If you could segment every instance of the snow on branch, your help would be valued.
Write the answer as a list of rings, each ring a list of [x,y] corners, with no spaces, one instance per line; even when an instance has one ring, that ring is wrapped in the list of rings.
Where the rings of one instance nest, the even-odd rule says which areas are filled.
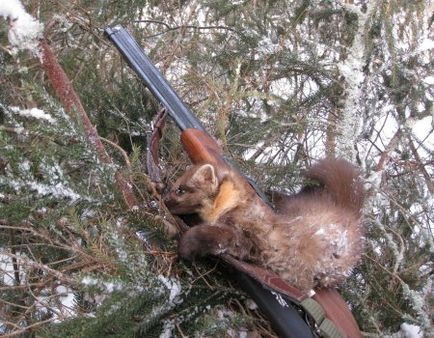
[[[52,124],[55,124],[56,120],[50,115],[46,113],[42,110],[38,108],[25,109],[21,109],[18,107],[12,106],[14,107],[9,107],[10,110],[15,113],[21,116],[34,118],[35,119],[43,120],[48,122]]]
[[[61,66],[52,48],[43,37],[43,25],[26,12],[22,4],[19,0],[8,0],[0,3],[0,15],[10,20],[9,42],[18,49],[29,49],[34,55],[39,57],[41,64],[46,72],[51,83],[55,90],[57,95],[67,111],[71,114],[75,115],[83,124],[87,138],[98,154],[101,161],[107,164],[111,164],[112,160],[106,151],[104,146],[95,128],[92,124],[82,104],[80,99],[67,75]],[[118,188],[121,192],[127,205],[130,209],[136,208],[138,203],[134,195],[131,184],[126,180],[120,172],[117,172],[115,177]]]
[[[22,4],[19,0],[0,1],[0,15],[9,20],[10,28],[8,34],[9,41],[13,48],[11,52],[15,53],[21,50],[30,50],[34,55],[38,56],[40,55],[38,45],[43,33],[43,25],[37,20],[27,13]]]
[[[348,57],[340,62],[337,66],[341,75],[343,76],[345,83],[345,101],[342,110],[342,118],[339,127],[338,139],[336,143],[338,155],[352,161],[355,159],[355,151],[354,146],[359,133],[360,121],[360,101],[363,95],[362,88],[365,79],[365,75],[363,69],[365,62],[365,49],[364,42],[366,30],[366,25],[376,7],[374,0],[372,3],[368,3],[366,12],[364,13],[355,6],[343,3],[340,4],[344,9],[357,14],[358,22],[358,27],[349,51]]]

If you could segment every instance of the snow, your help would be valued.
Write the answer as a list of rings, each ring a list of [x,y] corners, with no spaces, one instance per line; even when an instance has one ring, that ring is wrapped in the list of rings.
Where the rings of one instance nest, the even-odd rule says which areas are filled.
[[[365,75],[363,68],[366,62],[365,49],[365,26],[376,7],[375,3],[367,2],[367,8],[366,12],[362,12],[359,7],[351,4],[347,4],[339,1],[339,5],[357,14],[358,18],[358,28],[355,34],[352,45],[348,50],[348,54],[347,58],[338,63],[337,67],[344,80],[345,94],[345,98],[340,125],[338,126],[339,134],[336,140],[337,150],[338,156],[353,162],[356,154],[354,145],[360,132],[361,119],[360,104],[361,99],[364,97],[363,88],[365,81]]]
[[[247,308],[251,310],[255,310],[258,309],[258,306],[252,299],[248,298],[247,300],[246,298],[245,304]]]
[[[75,297],[72,289],[66,286],[62,285],[58,285],[55,289],[55,294],[51,294],[51,289],[45,289],[41,291],[40,295],[36,297],[35,302],[35,306],[40,314],[51,314],[54,323],[59,323],[63,321],[68,318],[74,317],[76,315],[75,306]]]
[[[75,315],[74,307],[75,305],[75,297],[71,288],[62,285],[58,285],[55,290],[59,299],[59,303],[54,303],[52,297],[45,295],[43,291],[40,296],[37,297],[36,302],[36,307],[40,312],[47,313],[51,310],[54,314],[54,321],[58,322],[64,319]],[[0,250],[0,283],[7,286],[13,286],[16,284],[14,267],[11,256],[4,250]],[[25,263],[21,262],[21,257],[26,258],[25,256],[18,252],[16,255],[18,267],[22,267]],[[26,280],[26,273],[21,268],[19,272],[20,277],[20,281],[23,285]]]
[[[387,114],[394,108],[390,105],[386,105],[382,110],[382,116],[377,120],[374,128],[381,136],[376,140],[374,140],[374,144],[381,149],[385,146],[388,145],[390,141],[399,129],[399,125],[395,118],[392,114]]]
[[[406,323],[402,323],[400,327],[401,328],[401,332],[405,338],[422,338],[423,336],[421,330],[422,329],[418,326]]]
[[[423,140],[424,145],[429,147],[428,148],[432,151],[434,151],[434,135],[433,128],[434,124],[433,117],[431,116],[427,116],[415,122],[414,122],[412,126],[412,131],[415,136],[420,140]]]
[[[175,327],[174,321],[172,320],[165,320],[163,323],[163,330],[159,337],[160,338],[169,338],[173,337],[173,331]]]
[[[19,0],[10,0],[4,1],[4,0],[0,2],[0,16],[2,16],[9,19],[10,27],[8,34],[9,41],[13,47],[12,52],[15,53],[21,50],[29,50],[35,55],[39,56],[39,47],[38,49],[39,39],[42,39],[43,26],[40,22],[27,13],[22,4]]]
[[[1,275],[0,282],[4,285],[12,286],[15,282],[14,275],[14,268],[11,257],[7,255],[1,253],[1,250],[0,253],[0,267]]]
[[[0,283],[2,282],[6,285],[11,286],[16,284],[15,275],[15,271],[13,263],[12,256],[16,258],[19,269],[19,279],[21,283],[25,282],[27,279],[27,274],[26,270],[22,269],[23,263],[27,258],[23,253],[19,252],[15,253],[14,255],[2,248],[0,248]]]
[[[318,235],[320,236],[325,235],[326,232],[324,228],[321,228],[315,232],[314,235]]]
[[[350,111],[352,104],[356,105],[360,91],[360,85],[365,80],[361,68],[362,64],[354,61],[359,60],[359,50],[354,50],[352,56],[338,65],[340,71],[343,75],[346,82],[350,87],[350,99],[345,108]],[[24,7],[19,1],[12,0],[0,0],[0,15],[9,16],[16,21],[11,21],[10,41],[12,45],[16,44],[17,32],[25,31],[25,16],[29,17],[28,23],[38,22],[25,12]],[[391,114],[389,118],[382,116],[375,125],[376,130],[381,131],[381,138],[373,140],[380,151],[387,145],[399,126]],[[174,303],[181,293],[181,284],[175,279],[159,276],[159,280],[165,285],[161,289],[165,291],[170,303]],[[272,82],[270,88],[271,93],[286,100],[292,91],[291,84],[287,79],[283,79]],[[432,117],[415,122],[411,127],[412,132],[422,140],[432,130]],[[52,116],[37,108],[16,111],[18,115],[51,123],[56,121]],[[420,337],[420,328],[414,325],[403,323],[401,329],[407,337]],[[181,61],[171,63],[174,69],[178,69],[179,73],[167,73],[177,78],[186,75],[186,70]],[[279,151],[279,147],[266,147],[264,154],[258,157],[258,161],[271,157]],[[168,321],[163,323],[164,328],[161,337],[171,337],[174,326],[173,322]],[[259,51],[266,53],[273,49],[273,41],[266,39],[260,43]],[[65,287],[59,286],[56,290],[60,297],[65,297],[65,304],[71,304],[72,300],[68,296],[68,292]],[[378,187],[381,180],[381,173],[375,172],[370,178],[372,184]],[[103,284],[108,293],[116,289],[116,285],[112,282]],[[96,285],[98,280],[83,279],[83,284]],[[344,235],[336,240],[336,245],[344,245],[346,239]],[[428,84],[434,84],[434,76],[430,76],[422,80]],[[19,167],[25,171],[29,171],[29,162],[23,162]],[[206,19],[201,16],[205,13],[199,10],[198,20],[200,24]],[[124,251],[118,250],[121,258],[127,260],[128,256]],[[323,236],[327,230],[320,228],[315,235]],[[255,148],[246,152],[246,157],[250,158],[255,152]],[[5,13],[19,13],[24,12],[19,18]],[[432,49],[433,40],[427,40],[428,49]],[[358,15],[362,15],[357,6],[352,6],[354,11],[357,11]],[[2,270],[2,258],[0,253],[0,270]],[[262,147],[263,141],[256,146]],[[265,113],[259,117],[267,117]],[[414,302],[419,307],[420,302]],[[31,32],[24,36],[31,36]],[[351,139],[350,133],[347,140]],[[312,142],[310,136],[308,142]],[[399,253],[394,247],[395,253]],[[355,45],[354,47],[364,47]],[[377,246],[375,249],[381,250]],[[382,115],[386,112],[381,111]],[[394,107],[390,105],[389,109]],[[348,132],[352,131],[351,127]]]
[[[347,230],[342,232],[340,228],[337,224],[332,223],[326,224],[321,226],[319,230],[313,235],[321,234],[321,238],[324,235],[333,247],[335,247],[336,253],[340,254],[346,251],[348,247],[348,234]]]
[[[430,318],[428,313],[424,309],[429,305],[425,302],[425,298],[430,290],[432,289],[432,282],[430,279],[426,287],[421,291],[417,291],[413,290],[405,283],[401,282],[402,286],[403,293],[405,297],[409,302],[414,311],[416,312],[419,320],[423,323],[425,327],[430,327]]]
[[[81,279],[81,284],[89,288],[94,287],[98,292],[86,292],[84,295],[84,299],[95,304],[98,306],[102,304],[106,300],[108,296],[114,292],[123,290],[126,287],[119,281],[106,281],[89,276],[86,276]]]
[[[60,321],[61,321],[65,318],[71,317],[75,315],[76,314],[74,309],[75,307],[75,297],[72,289],[68,287],[62,285],[58,285],[55,290],[59,297],[59,302],[60,300],[61,305],[59,308],[61,312],[63,317]]]
[[[434,40],[427,38],[424,40],[423,40],[419,48],[418,49],[419,52],[421,52],[433,49],[434,47]]]
[[[19,164],[19,168],[21,172],[26,172],[30,170],[31,169],[31,165],[29,161],[28,160],[24,160],[23,162]]]
[[[75,201],[81,198],[81,196],[73,191],[73,190],[65,186],[61,183],[60,182],[54,185],[47,185],[37,182],[30,182],[29,186],[31,190],[35,190],[38,194],[43,196],[52,195],[56,197],[65,197],[70,199],[73,201]]]
[[[113,293],[114,291],[118,291],[123,289],[123,287],[121,283],[110,282],[106,281],[99,280],[95,278],[88,276],[86,276],[81,279],[81,284],[85,285],[86,286],[98,286],[96,287],[101,288],[105,291],[109,293]]]
[[[428,76],[424,78],[423,81],[428,84],[431,85],[433,85],[434,83],[434,76]]]
[[[248,336],[247,332],[246,331],[242,331],[240,332],[239,333],[239,338],[247,338]]]
[[[270,83],[270,92],[274,95],[285,100],[289,99],[291,93],[292,94],[293,92],[293,87],[294,87],[291,83],[288,78],[281,78]]]
[[[56,121],[52,116],[46,113],[42,110],[38,108],[24,109],[14,106],[12,106],[8,109],[15,113],[19,115],[24,117],[28,117],[41,120],[44,120],[52,124],[54,124]]]
[[[181,292],[181,287],[180,283],[177,279],[173,278],[167,278],[159,274],[158,278],[170,292],[169,297],[169,304],[172,305],[180,304],[182,301],[179,297],[179,296]]]
[[[267,36],[258,42],[257,52],[259,53],[255,54],[255,59],[257,60],[261,59],[264,55],[269,55],[275,53],[279,51],[280,46],[275,44],[271,38]]]

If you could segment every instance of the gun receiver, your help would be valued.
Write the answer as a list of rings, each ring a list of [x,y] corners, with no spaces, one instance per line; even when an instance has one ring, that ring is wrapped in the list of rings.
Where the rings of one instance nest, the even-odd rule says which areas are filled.
[[[182,131],[181,140],[185,149],[193,163],[207,162],[222,166],[230,165],[223,157],[221,149],[214,139],[208,134],[202,124],[182,101],[170,85],[156,68],[133,37],[120,25],[105,30],[106,35],[115,45],[144,84],[166,109],[167,113],[171,116]],[[235,275],[239,278],[240,285],[244,288],[260,307],[262,311],[266,314],[279,336],[286,338],[304,337],[308,338],[313,337],[312,331],[294,308],[279,295],[263,287],[245,273],[240,272]],[[264,196],[258,191],[259,196]]]

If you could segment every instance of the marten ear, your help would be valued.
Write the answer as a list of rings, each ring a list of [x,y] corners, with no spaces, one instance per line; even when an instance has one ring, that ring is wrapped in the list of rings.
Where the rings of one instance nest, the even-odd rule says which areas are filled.
[[[200,167],[197,170],[193,175],[191,179],[192,181],[196,182],[201,186],[204,184],[216,189],[218,185],[217,179],[214,167],[210,164],[205,164]]]

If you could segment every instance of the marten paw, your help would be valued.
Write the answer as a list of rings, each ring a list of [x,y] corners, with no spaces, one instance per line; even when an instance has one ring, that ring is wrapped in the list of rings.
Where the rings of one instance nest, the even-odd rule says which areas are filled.
[[[188,230],[181,238],[179,242],[178,249],[179,256],[188,260],[192,260],[198,256],[204,256],[208,254],[212,254],[217,255],[222,253],[226,250],[224,246],[228,239],[224,232],[222,232],[220,228],[215,226],[199,225],[201,226],[196,226]]]

